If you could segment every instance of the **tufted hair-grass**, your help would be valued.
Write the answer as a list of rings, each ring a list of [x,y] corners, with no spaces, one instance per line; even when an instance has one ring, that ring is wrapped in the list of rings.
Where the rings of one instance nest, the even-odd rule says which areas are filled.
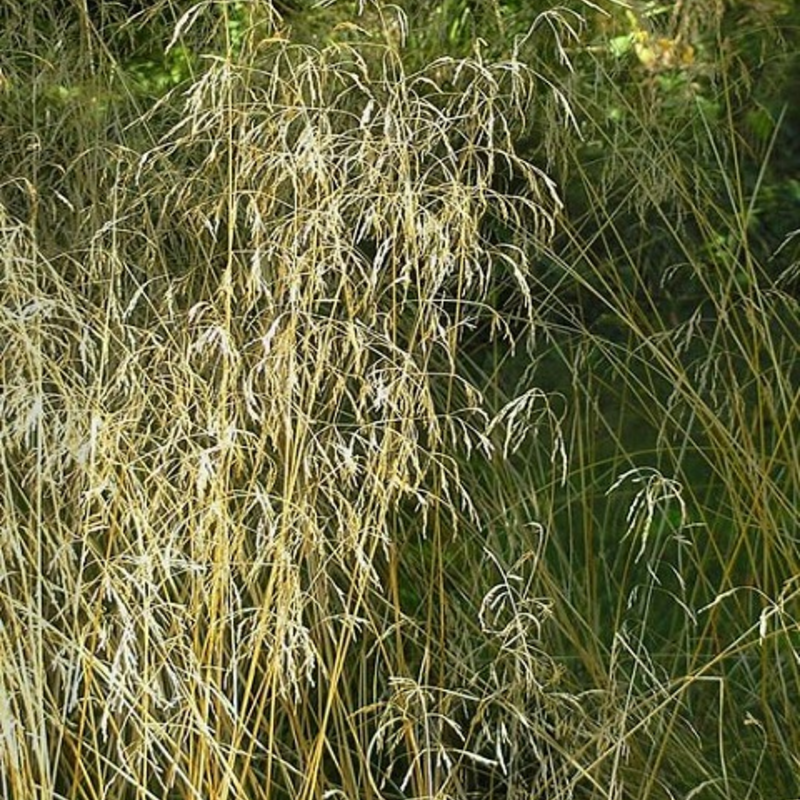
[[[502,59],[478,41],[469,57],[426,57],[423,29],[412,57],[403,49],[409,21],[391,5],[360,3],[362,16],[343,19],[326,3],[310,30],[292,31],[271,3],[155,1],[143,15],[123,19],[116,4],[64,4],[9,0],[0,50],[0,218],[2,386],[0,401],[0,792],[8,798],[440,798],[769,798],[796,795],[797,697],[798,316],[790,266],[777,278],[750,238],[758,192],[748,199],[730,74],[719,71],[723,113],[714,121],[625,92],[596,49],[581,50],[579,17],[550,7],[531,37],[509,41]],[[176,70],[163,92],[121,62],[141,60],[140,21]],[[682,30],[714,23],[715,3],[679,4]],[[693,290],[697,307],[668,304],[675,279]],[[571,302],[591,297],[599,317],[581,320]],[[453,49],[467,51],[466,25],[453,33]]]
[[[483,399],[457,369],[462,329],[480,323],[512,336],[486,300],[501,269],[509,275],[526,313],[532,315],[527,243],[550,238],[561,202],[547,173],[515,153],[513,133],[548,87],[520,60],[445,59],[408,74],[394,41],[300,46],[284,35],[270,4],[252,3],[243,37],[230,39],[229,4],[197,4],[176,19],[167,50],[192,35],[211,50],[179,89],[142,110],[143,98],[121,80],[103,31],[80,3],[73,18],[51,18],[53,29],[78,40],[61,75],[54,52],[25,106],[24,19],[14,18],[5,63],[7,123],[29,148],[6,172],[2,222],[3,397],[2,404],[2,691],[0,753],[2,792],[9,798],[184,797],[370,797],[382,792],[369,760],[389,722],[369,720],[376,700],[405,711],[428,696],[423,685],[446,668],[428,631],[409,618],[398,595],[397,541],[401,535],[440,543],[476,512],[461,485],[457,452],[491,451]],[[442,795],[457,777],[439,758],[458,723],[447,719],[457,689],[436,688],[423,706],[420,735],[407,720],[392,747],[416,796]],[[486,233],[491,215],[512,233],[503,243]],[[34,54],[65,45],[35,37],[25,42]],[[513,191],[499,181],[499,167],[516,178]]]

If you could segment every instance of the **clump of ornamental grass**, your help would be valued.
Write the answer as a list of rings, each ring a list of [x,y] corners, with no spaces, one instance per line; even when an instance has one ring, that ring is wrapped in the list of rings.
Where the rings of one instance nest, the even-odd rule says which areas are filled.
[[[774,136],[748,151],[737,111],[747,94],[746,74],[710,54],[719,21],[700,7],[603,17],[603,37],[584,49],[579,15],[550,10],[499,59],[483,44],[465,58],[405,58],[406,17],[377,3],[335,28],[294,38],[272,5],[162,2],[131,18],[81,3],[55,15],[50,4],[7,4],[0,70],[2,325],[0,620],[0,782],[7,797],[564,798],[789,797],[796,793],[797,602],[797,312],[790,238],[771,260],[754,236]],[[461,52],[471,23],[464,14],[451,30],[451,50]],[[161,48],[156,59],[140,33],[140,21]]]
[[[94,18],[78,7],[76,21],[49,20],[65,38],[27,41],[31,48],[61,48],[75,61],[48,62],[28,109],[22,84],[31,60],[15,38],[3,64],[8,124],[23,158],[6,162],[0,235],[3,360],[0,453],[2,468],[0,783],[7,798],[472,797],[482,784],[518,791],[565,786],[570,764],[559,759],[567,703],[552,692],[559,670],[535,642],[549,606],[530,597],[521,573],[528,561],[486,563],[492,579],[471,602],[476,640],[449,639],[444,562],[447,543],[482,515],[461,482],[461,455],[488,456],[495,437],[515,439],[527,424],[523,397],[491,420],[483,396],[460,373],[462,331],[479,324],[513,346],[512,331],[487,301],[497,281],[512,286],[523,315],[533,317],[529,252],[551,239],[561,202],[546,172],[514,151],[515,135],[551,88],[519,60],[445,59],[408,74],[400,54],[404,17],[395,15],[383,41],[295,46],[270,7],[255,3],[244,12],[222,4],[194,5],[173,25],[166,53],[195,35],[206,45],[179,88],[154,102],[126,81]],[[411,547],[426,551],[413,568],[400,562]],[[489,218],[502,224],[508,235],[495,238]],[[13,36],[31,32],[18,15]]]

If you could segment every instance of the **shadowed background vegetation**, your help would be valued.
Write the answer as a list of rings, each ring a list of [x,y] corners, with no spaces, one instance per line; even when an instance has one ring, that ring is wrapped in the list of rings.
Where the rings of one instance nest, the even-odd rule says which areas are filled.
[[[799,791],[800,731],[795,712],[800,680],[798,209],[797,11],[789,0],[561,3],[478,0],[402,3],[7,0],[0,8],[0,420],[0,794],[18,800],[40,798],[543,799],[794,798]]]

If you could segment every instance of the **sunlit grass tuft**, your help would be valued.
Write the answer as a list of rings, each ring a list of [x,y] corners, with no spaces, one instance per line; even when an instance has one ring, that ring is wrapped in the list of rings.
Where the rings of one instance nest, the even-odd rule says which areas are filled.
[[[270,2],[186,4],[161,0],[145,16],[164,58],[161,69],[137,51],[136,21],[93,15],[82,3],[53,16],[47,4],[10,5],[0,68],[3,117],[0,198],[0,339],[2,343],[0,601],[0,789],[8,798],[524,798],[791,797],[796,790],[798,663],[798,312],[789,265],[765,261],[750,239],[762,172],[751,195],[730,104],[736,92],[723,86],[715,116],[697,124],[610,81],[602,54],[575,52],[585,28],[552,8],[538,29],[570,34],[531,67],[519,55],[533,39],[510,43],[505,60],[475,52],[412,68],[403,46],[409,22],[399,10],[378,4],[330,31],[295,36]],[[710,86],[699,81],[649,97],[663,103]],[[575,78],[585,55],[598,70],[591,84]]]
[[[2,750],[4,791],[12,797],[266,797],[371,796],[398,771],[398,791],[433,797],[461,780],[456,764],[475,760],[449,707],[466,688],[440,684],[452,653],[399,597],[399,541],[443,542],[478,514],[461,485],[457,453],[491,450],[483,399],[457,372],[462,329],[480,322],[511,336],[486,299],[502,269],[532,316],[527,243],[551,237],[561,202],[548,175],[515,153],[513,134],[544,87],[520,61],[443,60],[409,75],[394,45],[299,46],[277,32],[270,39],[241,38],[199,64],[193,79],[121,128],[108,116],[127,101],[119,94],[94,102],[68,72],[43,91],[44,116],[10,105],[35,145],[10,176],[29,196],[4,218],[3,583],[5,673]],[[197,6],[177,21],[171,44],[208,20]],[[402,709],[401,735],[378,757],[391,709]],[[99,56],[89,18],[81,14],[73,31],[84,30],[87,61]],[[499,218],[512,235],[502,242],[491,239],[485,219]],[[112,79],[116,66],[109,60],[93,80]],[[60,84],[77,95],[70,103],[57,92]],[[15,88],[23,73],[8,73]]]

